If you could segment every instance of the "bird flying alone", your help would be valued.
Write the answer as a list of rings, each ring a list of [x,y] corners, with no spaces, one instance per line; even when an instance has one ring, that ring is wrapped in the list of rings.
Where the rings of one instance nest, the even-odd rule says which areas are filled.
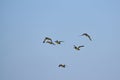
[[[85,36],[89,38],[90,41],[92,41],[91,37],[89,37],[91,36],[86,33],[84,33],[80,36]]]
[[[78,46],[78,47],[74,45],[74,49],[76,50],[80,50],[81,47],[84,47],[84,45]]]
[[[66,68],[64,67],[67,65],[63,64],[59,64],[58,67]]]
[[[58,44],[62,44],[60,43],[64,41],[60,41],[56,40],[55,43]]]
[[[44,37],[46,38],[43,40],[43,44],[44,43],[47,41],[51,41],[52,43],[52,39],[48,37]]]

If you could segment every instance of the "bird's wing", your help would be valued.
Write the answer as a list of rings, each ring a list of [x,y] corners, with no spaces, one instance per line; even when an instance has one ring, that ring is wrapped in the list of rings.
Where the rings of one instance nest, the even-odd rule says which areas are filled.
[[[54,41],[57,43],[58,43],[58,40]]]
[[[80,36],[86,36],[87,34],[88,33],[84,33]]]
[[[65,42],[63,41],[58,41],[61,42]]]
[[[63,64],[59,64],[59,67],[63,66],[61,65]]]
[[[87,36],[90,40],[91,41],[93,40],[91,38],[88,34]]]
[[[78,47],[74,45],[75,50],[76,48]]]
[[[75,45],[72,46],[77,47]]]
[[[89,37],[91,36],[86,33],[84,33],[80,36],[85,36],[89,38],[90,41],[92,41],[91,37]]]
[[[46,40],[46,37],[43,41],[44,44]]]
[[[83,47],[85,46],[83,44],[82,46],[78,46],[78,48]]]
[[[45,37],[45,39],[43,41],[44,44],[46,40],[50,40],[52,43],[52,39],[48,37]]]
[[[52,42],[52,39],[48,37],[46,37],[47,40],[51,40]]]

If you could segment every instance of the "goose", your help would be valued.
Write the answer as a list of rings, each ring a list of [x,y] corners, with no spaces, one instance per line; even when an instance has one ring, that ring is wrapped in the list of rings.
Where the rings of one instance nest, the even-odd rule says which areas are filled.
[[[64,67],[67,65],[63,64],[59,64],[58,67],[66,68]]]
[[[91,37],[89,37],[91,36],[86,33],[84,33],[80,36],[85,36],[89,38],[90,41],[92,41]]]
[[[60,43],[64,41],[60,41],[56,40],[55,43],[60,44],[62,44]]]
[[[52,39],[48,37],[45,37],[45,39],[43,41],[44,44],[46,40],[48,40],[52,42]]]
[[[47,41],[45,42],[51,44],[55,45],[56,44],[51,41]]]
[[[83,46],[85,45],[79,46],[78,47],[74,45],[74,49],[79,50],[80,50],[81,47],[85,47]]]

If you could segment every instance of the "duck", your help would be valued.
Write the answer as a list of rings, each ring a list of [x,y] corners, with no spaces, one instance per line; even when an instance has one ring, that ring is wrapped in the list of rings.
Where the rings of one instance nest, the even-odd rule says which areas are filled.
[[[65,67],[67,66],[64,64],[59,64],[58,67],[66,68]]]
[[[43,43],[45,43],[47,39],[48,40],[52,42],[52,39],[48,37],[45,37],[45,40],[44,38]]]
[[[92,40],[89,34],[85,33],[84,33],[80,36],[85,36],[89,38],[90,41],[92,41]]]
[[[78,46],[78,47],[74,45],[74,49],[79,50],[80,50],[81,47],[84,47],[84,45]]]
[[[60,41],[56,40],[55,43],[58,44],[62,44],[60,43],[65,41]]]

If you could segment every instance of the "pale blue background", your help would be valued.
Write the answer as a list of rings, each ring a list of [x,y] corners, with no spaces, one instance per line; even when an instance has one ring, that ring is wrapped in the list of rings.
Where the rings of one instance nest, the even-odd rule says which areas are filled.
[[[120,0],[0,0],[0,58],[0,80],[120,80]],[[60,45],[55,45],[55,46],[47,44],[43,44],[42,42],[45,36],[51,37],[54,40],[62,40],[65,42]],[[89,33],[94,41],[90,42],[87,38],[79,36],[85,32]],[[73,45],[84,45],[86,46],[79,51],[76,51],[73,49]],[[57,67],[60,62],[67,65],[65,69]]]

